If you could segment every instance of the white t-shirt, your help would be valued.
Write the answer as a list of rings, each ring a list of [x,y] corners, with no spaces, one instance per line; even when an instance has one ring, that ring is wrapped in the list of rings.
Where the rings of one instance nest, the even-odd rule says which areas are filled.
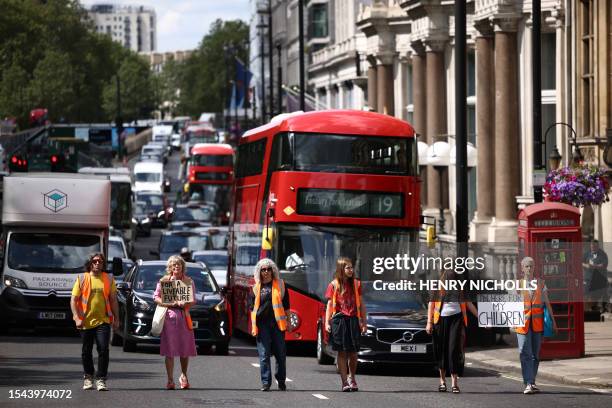
[[[459,302],[444,302],[442,308],[440,315],[443,316],[451,316],[456,314],[461,313],[461,309],[460,304]]]

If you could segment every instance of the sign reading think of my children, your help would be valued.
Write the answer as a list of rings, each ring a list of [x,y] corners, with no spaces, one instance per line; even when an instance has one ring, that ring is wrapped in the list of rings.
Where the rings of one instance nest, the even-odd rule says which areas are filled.
[[[192,286],[185,283],[179,280],[175,280],[173,281],[166,281],[160,282],[161,284],[162,303],[185,302],[193,302],[193,297]]]
[[[478,321],[480,327],[509,327],[524,326],[525,322],[524,305],[522,296],[509,294],[478,294]]]

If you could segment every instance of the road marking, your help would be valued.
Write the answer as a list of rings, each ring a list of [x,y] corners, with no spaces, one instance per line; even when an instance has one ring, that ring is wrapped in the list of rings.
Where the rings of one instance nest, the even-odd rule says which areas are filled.
[[[321,394],[311,394],[315,397],[322,400],[328,400],[329,398]]]
[[[260,365],[257,363],[251,363],[252,366],[258,368],[260,368]]]
[[[286,382],[292,382],[294,381],[289,378],[286,378]]]
[[[229,354],[234,355],[236,355],[236,352],[233,350],[229,350],[229,352],[228,350]]]
[[[589,390],[597,393],[610,394],[612,394],[612,389],[603,389],[589,388]]]
[[[586,381],[598,379],[601,377],[591,377],[589,378],[585,378],[579,381]]]
[[[464,364],[468,366],[470,366],[474,364],[470,362],[469,362]]]

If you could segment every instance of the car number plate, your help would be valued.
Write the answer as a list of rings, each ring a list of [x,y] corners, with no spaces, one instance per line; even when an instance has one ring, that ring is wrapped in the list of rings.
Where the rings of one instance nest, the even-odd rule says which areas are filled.
[[[199,321],[192,321],[192,325],[193,329],[197,329],[199,327],[198,322]]]
[[[392,344],[391,347],[391,352],[394,353],[426,353],[426,345],[424,344]]]
[[[62,320],[66,318],[66,313],[60,312],[39,312],[38,315],[38,319],[51,320]]]

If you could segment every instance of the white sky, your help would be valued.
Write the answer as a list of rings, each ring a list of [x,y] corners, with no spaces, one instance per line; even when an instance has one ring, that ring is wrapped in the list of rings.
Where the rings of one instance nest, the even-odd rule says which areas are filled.
[[[217,19],[228,20],[241,19],[248,23],[249,17],[249,0],[111,0],[107,1],[101,0],[80,0],[81,4],[88,6],[101,3],[106,4],[145,6],[154,8],[157,16],[157,51],[161,52],[192,49],[196,48],[210,28],[211,24]]]

